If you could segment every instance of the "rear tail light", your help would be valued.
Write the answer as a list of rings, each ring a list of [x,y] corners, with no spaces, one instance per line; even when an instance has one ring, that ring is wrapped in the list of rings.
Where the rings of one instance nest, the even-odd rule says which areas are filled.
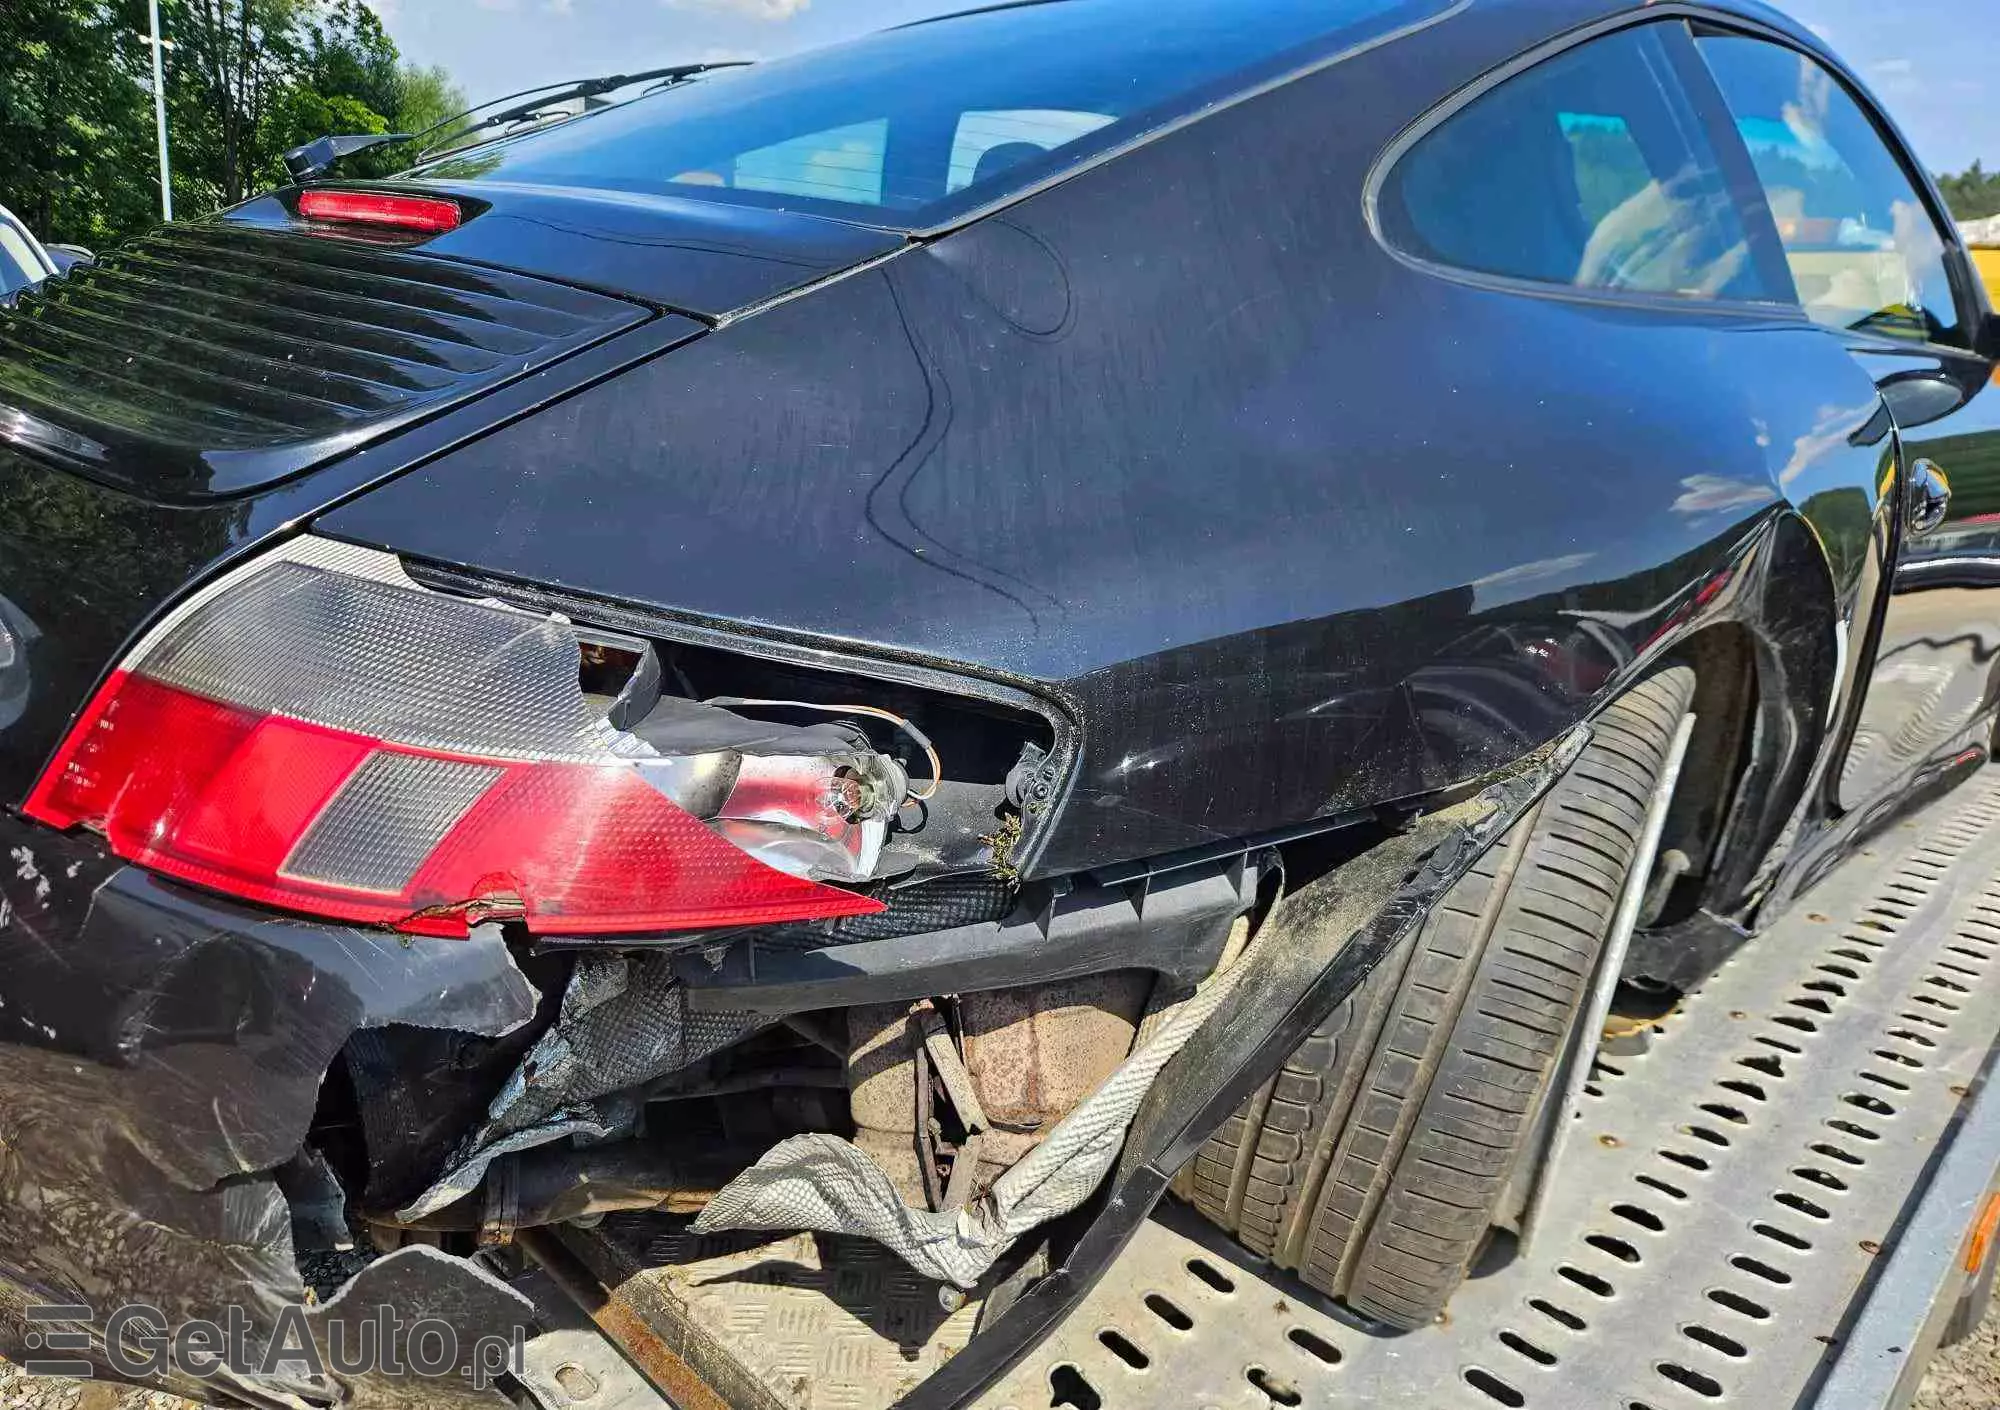
[[[456,202],[443,198],[364,191],[316,188],[303,191],[296,200],[299,217],[316,221],[364,225],[438,235],[456,229],[463,221],[463,212]]]
[[[50,826],[101,829],[118,855],[148,868],[238,897],[319,916],[431,934],[460,934],[482,917],[517,918],[548,934],[666,931],[875,913],[880,903],[814,878],[861,880],[875,863],[904,775],[843,726],[776,727],[678,699],[626,733],[589,702],[578,681],[579,640],[567,621],[431,592],[408,580],[392,556],[307,537],[229,576],[183,605],[141,643],[90,703],[32,793],[24,811]]]

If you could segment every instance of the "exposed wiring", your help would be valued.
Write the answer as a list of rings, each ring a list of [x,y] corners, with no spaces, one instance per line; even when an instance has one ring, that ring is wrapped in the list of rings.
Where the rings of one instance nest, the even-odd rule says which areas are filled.
[[[942,781],[942,765],[938,752],[926,735],[907,719],[888,710],[872,706],[723,696],[703,700],[703,704],[723,708],[745,707],[788,708],[831,714],[858,714],[880,719],[893,724],[917,744],[927,756],[931,771],[931,782],[923,793],[912,789],[908,796],[915,801],[928,801],[936,796]]]

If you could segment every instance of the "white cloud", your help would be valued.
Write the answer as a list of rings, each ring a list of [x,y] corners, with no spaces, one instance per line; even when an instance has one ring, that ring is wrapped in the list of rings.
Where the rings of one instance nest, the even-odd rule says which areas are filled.
[[[1698,474],[1682,479],[1684,492],[1672,506],[1675,511],[1684,514],[1704,514],[1768,504],[1774,496],[1773,488],[1766,482],[1750,480],[1735,480],[1710,474]]]
[[[1906,57],[1893,57],[1873,61],[1867,67],[1866,72],[1877,89],[1886,96],[1907,97],[1922,91],[1925,82],[1918,75],[1916,62]]]
[[[565,18],[574,14],[574,0],[543,0],[542,7],[546,13]]]
[[[810,7],[812,0],[663,0],[669,8],[697,10],[734,15],[769,22],[780,22],[789,20]]]
[[[401,17],[402,7],[401,0],[368,0],[369,7],[374,11],[379,19],[387,26]]]
[[[1834,42],[1834,35],[1832,29],[1824,24],[1816,23],[1808,23],[1806,28],[1824,42],[1830,45]]]
[[[1475,579],[1471,585],[1475,592],[1475,606],[1484,610],[1534,594],[1528,590],[1533,587],[1543,592],[1574,584],[1580,576],[1579,571],[1595,559],[1597,554],[1591,551],[1534,561]]]

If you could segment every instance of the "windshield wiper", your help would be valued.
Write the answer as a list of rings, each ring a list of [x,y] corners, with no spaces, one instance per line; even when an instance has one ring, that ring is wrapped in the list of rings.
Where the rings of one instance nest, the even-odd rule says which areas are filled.
[[[451,133],[453,144],[482,131],[536,115],[552,104],[589,99],[635,84],[652,81],[656,92],[710,71],[747,65],[747,59],[684,64],[627,74],[616,74],[525,89],[464,110],[415,133],[348,134],[326,136],[286,152],[283,158],[293,181],[309,181],[323,174],[344,157],[391,144],[419,142],[445,129],[450,129],[498,104],[511,104]],[[442,145],[418,150],[417,162],[442,149]]]

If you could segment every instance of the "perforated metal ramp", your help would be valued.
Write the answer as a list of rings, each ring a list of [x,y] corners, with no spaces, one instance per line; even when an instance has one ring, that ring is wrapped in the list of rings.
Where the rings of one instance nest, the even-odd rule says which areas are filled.
[[[2000,771],[1989,770],[1844,865],[1663,1023],[1644,1057],[1602,1062],[1572,1119],[1580,1124],[1529,1247],[1470,1281],[1439,1326],[1397,1338],[1371,1333],[1289,1277],[1258,1264],[1186,1211],[1167,1211],[1148,1224],[1090,1301],[981,1405],[1014,1410],[1277,1406],[1665,1410],[1734,1405],[1766,1410],[1811,1404],[1870,1280],[2000,1029]]]

